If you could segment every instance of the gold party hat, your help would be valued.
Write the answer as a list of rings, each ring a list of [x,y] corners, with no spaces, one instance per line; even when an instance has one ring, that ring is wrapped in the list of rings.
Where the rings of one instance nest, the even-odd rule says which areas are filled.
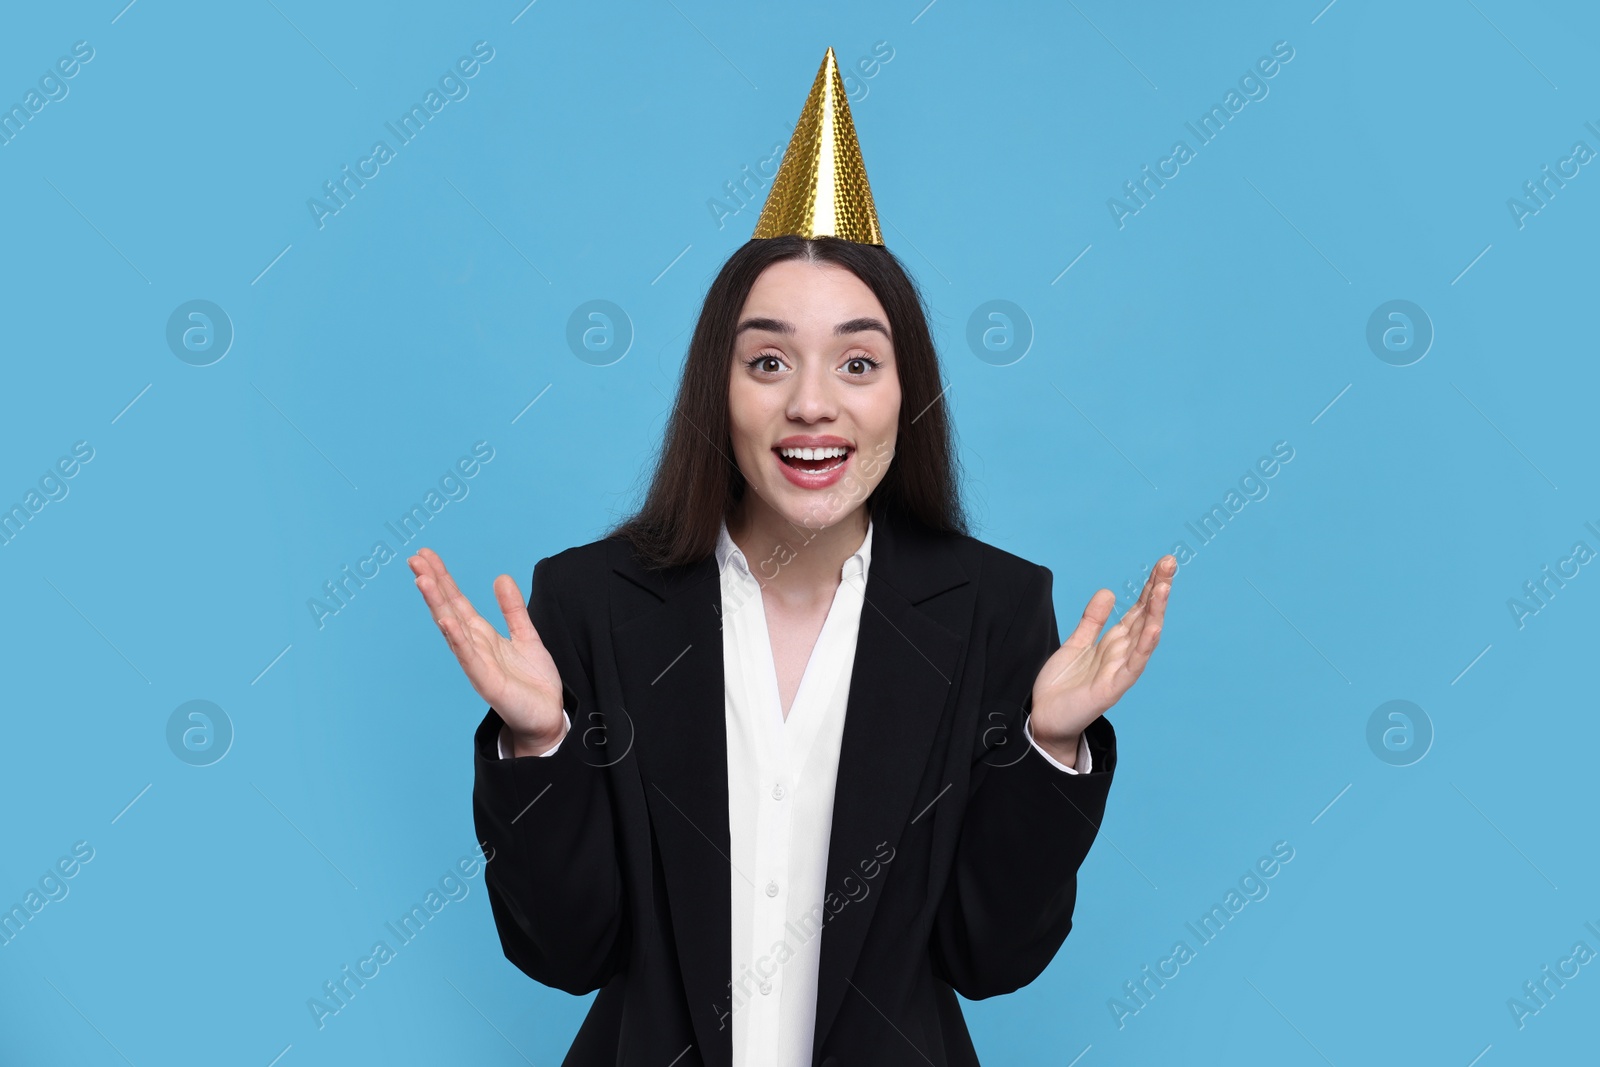
[[[829,47],[814,81],[753,234],[752,239],[792,235],[811,237],[828,235],[858,243],[884,245],[844,87],[833,49]]]

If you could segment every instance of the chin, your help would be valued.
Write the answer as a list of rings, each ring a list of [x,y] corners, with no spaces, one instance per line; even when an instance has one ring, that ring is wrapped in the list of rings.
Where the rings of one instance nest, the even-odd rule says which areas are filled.
[[[790,503],[779,511],[789,522],[799,527],[820,530],[836,525],[849,518],[862,507],[863,500],[841,500],[831,507],[819,498],[823,495],[818,493],[818,498]]]

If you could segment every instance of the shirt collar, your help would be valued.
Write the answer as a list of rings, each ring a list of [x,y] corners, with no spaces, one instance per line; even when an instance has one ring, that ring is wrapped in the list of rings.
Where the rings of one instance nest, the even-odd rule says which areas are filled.
[[[751,568],[743,552],[732,539],[724,519],[720,525],[716,550],[716,556],[719,572],[725,571],[730,563],[735,563],[742,573],[751,574]],[[841,579],[852,577],[866,578],[871,559],[873,523],[869,514],[869,523],[861,546],[845,562],[841,571]]]

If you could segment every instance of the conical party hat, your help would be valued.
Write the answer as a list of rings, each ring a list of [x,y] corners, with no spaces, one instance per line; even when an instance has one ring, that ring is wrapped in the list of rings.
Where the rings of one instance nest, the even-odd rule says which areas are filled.
[[[792,235],[811,237],[827,235],[850,241],[881,246],[883,241],[845,91],[833,49],[829,47],[814,81],[753,234],[752,239]]]

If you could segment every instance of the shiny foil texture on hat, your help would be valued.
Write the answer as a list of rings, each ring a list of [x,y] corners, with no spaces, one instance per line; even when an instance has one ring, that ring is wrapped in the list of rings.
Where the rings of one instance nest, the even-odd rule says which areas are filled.
[[[832,236],[855,243],[884,245],[843,81],[831,46],[825,55],[798,120],[752,237],[768,238],[786,235]]]

